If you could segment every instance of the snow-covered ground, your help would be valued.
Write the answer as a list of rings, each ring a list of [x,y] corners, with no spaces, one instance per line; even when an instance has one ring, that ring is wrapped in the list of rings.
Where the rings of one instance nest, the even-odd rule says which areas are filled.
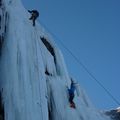
[[[70,76],[67,71],[62,54],[54,42],[52,38],[38,22],[34,28],[32,25],[32,21],[29,20],[30,15],[27,11],[22,5],[20,0],[4,0],[4,6],[8,14],[7,26],[4,41],[2,45],[0,60],[0,89],[3,97],[3,101],[5,114],[5,120],[109,120],[109,118],[103,114],[102,114],[92,105],[83,89],[77,83],[77,92],[75,93],[75,97],[74,101],[76,105],[76,109],[71,108],[68,101],[68,95],[66,86],[70,86]],[[41,40],[44,36],[45,42]],[[4,25],[2,23],[3,27],[4,29]]]

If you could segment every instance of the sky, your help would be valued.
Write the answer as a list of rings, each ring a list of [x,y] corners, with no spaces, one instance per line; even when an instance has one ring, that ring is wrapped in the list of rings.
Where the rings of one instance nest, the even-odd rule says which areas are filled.
[[[70,76],[71,76],[79,82],[82,88],[84,88],[87,94],[94,105],[99,109],[109,109],[118,107],[119,105],[111,99],[108,95],[89,75],[75,60],[65,49],[60,43],[61,40],[65,46],[80,60],[95,77],[99,82],[103,84],[106,89],[120,102],[120,95],[119,91],[120,85],[120,0],[62,0],[22,0],[24,5],[26,9],[36,9],[41,13],[38,20],[41,24],[41,25],[45,26],[46,30],[50,32],[58,46],[61,50],[63,54]]]

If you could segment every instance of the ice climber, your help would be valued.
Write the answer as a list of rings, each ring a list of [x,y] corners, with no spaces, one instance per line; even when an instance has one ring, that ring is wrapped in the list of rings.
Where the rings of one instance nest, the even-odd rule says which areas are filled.
[[[28,10],[29,13],[31,13],[31,17],[28,19],[31,20],[33,21],[33,26],[35,26],[35,21],[39,16],[39,12],[36,10]]]
[[[74,93],[76,89],[75,84],[76,84],[71,78],[71,85],[69,90],[68,88],[69,97],[70,107],[71,107],[75,108],[75,104],[73,100],[75,95],[74,94]]]

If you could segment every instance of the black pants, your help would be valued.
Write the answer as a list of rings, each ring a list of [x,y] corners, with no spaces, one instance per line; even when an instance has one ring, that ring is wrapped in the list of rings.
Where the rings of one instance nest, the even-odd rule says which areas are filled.
[[[72,103],[73,103],[74,95],[75,94],[69,94],[69,102]]]
[[[37,17],[32,16],[28,19],[31,20],[33,21],[33,26],[35,26],[35,21]]]

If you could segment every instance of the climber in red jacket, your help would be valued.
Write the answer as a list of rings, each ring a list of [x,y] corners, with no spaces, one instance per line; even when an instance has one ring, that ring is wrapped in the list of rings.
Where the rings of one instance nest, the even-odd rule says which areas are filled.
[[[33,26],[35,26],[35,21],[39,16],[39,12],[36,10],[30,10],[32,11],[28,10],[29,13],[31,13],[31,17],[28,19],[33,21]]]

